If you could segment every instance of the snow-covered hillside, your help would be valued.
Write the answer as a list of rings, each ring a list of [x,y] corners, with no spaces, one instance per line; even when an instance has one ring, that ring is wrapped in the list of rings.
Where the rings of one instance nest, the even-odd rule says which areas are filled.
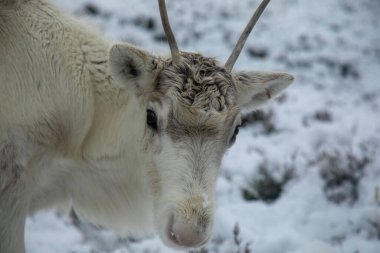
[[[380,28],[380,0],[321,0],[317,1],[297,0],[272,0],[257,25],[234,69],[280,70],[291,73],[296,77],[294,84],[280,97],[257,112],[245,117],[245,126],[240,133],[236,142],[225,158],[217,187],[217,206],[213,240],[199,252],[240,253],[380,253]],[[169,16],[181,50],[196,51],[209,56],[214,56],[222,62],[226,60],[234,44],[260,0],[167,0]],[[50,210],[28,218],[26,234],[27,253],[72,253],[106,252],[115,253],[138,252],[157,253],[176,252],[163,245],[157,237],[123,239],[106,230],[98,229],[71,216],[60,215]],[[60,8],[101,29],[110,38],[134,43],[158,54],[169,54],[160,23],[157,2],[153,0],[53,0]]]

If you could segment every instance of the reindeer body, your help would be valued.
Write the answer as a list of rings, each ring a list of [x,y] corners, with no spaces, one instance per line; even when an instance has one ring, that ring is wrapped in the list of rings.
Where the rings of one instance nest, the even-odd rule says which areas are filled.
[[[81,206],[90,212],[87,216],[98,223],[121,229],[120,224],[127,222],[132,230],[142,228],[146,229],[152,227],[152,195],[146,182],[147,154],[142,155],[141,138],[144,126],[140,124],[145,116],[135,107],[139,105],[133,97],[121,91],[108,74],[108,58],[110,43],[71,19],[58,13],[53,7],[40,1],[29,1],[16,7],[12,5],[0,9],[0,137],[0,143],[13,141],[21,143],[11,145],[31,145],[30,154],[21,154],[26,158],[38,156],[38,165],[30,166],[20,173],[27,173],[27,182],[19,182],[28,185],[25,191],[30,199],[27,204],[30,212],[66,201]],[[0,229],[11,229],[12,225],[7,226],[5,217],[0,217]],[[120,126],[127,126],[128,131],[124,131]],[[107,171],[95,170],[99,167]],[[88,170],[92,172],[89,179]],[[104,216],[109,218],[102,222]],[[72,196],[79,197],[74,200]]]
[[[0,0],[0,253],[24,251],[24,244],[19,242],[23,235],[26,213],[64,203],[71,205],[82,216],[93,222],[123,233],[140,233],[156,229],[166,243],[173,246],[188,247],[199,246],[209,239],[212,222],[214,186],[223,153],[231,145],[235,127],[239,124],[239,107],[253,107],[269,99],[268,92],[276,94],[290,84],[292,76],[281,73],[244,72],[234,75],[217,65],[217,61],[197,54],[181,53],[179,63],[174,64],[170,59],[152,56],[144,51],[127,44],[113,46],[110,42],[71,18],[60,13],[43,0]],[[248,83],[252,83],[255,92],[251,92]]]

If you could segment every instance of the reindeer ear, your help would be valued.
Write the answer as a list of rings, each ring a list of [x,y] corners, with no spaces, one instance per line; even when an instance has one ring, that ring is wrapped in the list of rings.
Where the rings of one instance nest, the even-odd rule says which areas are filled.
[[[286,73],[266,72],[250,71],[245,72],[239,72],[235,74],[235,78],[237,87],[238,95],[238,103],[242,109],[247,110],[252,110],[263,104],[271,99],[277,95],[291,84],[294,79],[292,75]]]
[[[143,92],[148,90],[152,85],[156,78],[160,64],[160,60],[151,54],[143,50],[128,44],[117,44],[119,45],[114,45],[111,49],[109,57],[109,70],[112,77],[121,85],[127,88],[134,88],[138,92]]]

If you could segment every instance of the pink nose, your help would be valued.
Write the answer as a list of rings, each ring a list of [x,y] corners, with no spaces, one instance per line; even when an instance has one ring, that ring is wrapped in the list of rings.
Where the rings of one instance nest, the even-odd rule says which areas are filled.
[[[183,247],[197,247],[201,246],[207,242],[209,238],[209,232],[204,228],[208,225],[204,224],[203,226],[197,223],[193,224],[189,222],[184,222],[180,220],[176,220],[173,215],[169,225],[168,233],[168,237],[173,244]]]

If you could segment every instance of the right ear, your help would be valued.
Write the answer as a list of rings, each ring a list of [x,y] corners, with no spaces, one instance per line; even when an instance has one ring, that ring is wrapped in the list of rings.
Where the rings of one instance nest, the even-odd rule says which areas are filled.
[[[235,73],[235,77],[238,94],[238,103],[243,110],[249,111],[253,110],[270,100],[280,93],[285,89],[293,82],[294,78],[292,75],[286,73],[276,72],[247,71],[246,71]]]
[[[148,90],[153,84],[162,65],[160,59],[143,50],[128,44],[117,44],[111,48],[109,56],[109,71],[112,78],[122,86],[128,89],[132,89],[136,92],[140,93]]]

